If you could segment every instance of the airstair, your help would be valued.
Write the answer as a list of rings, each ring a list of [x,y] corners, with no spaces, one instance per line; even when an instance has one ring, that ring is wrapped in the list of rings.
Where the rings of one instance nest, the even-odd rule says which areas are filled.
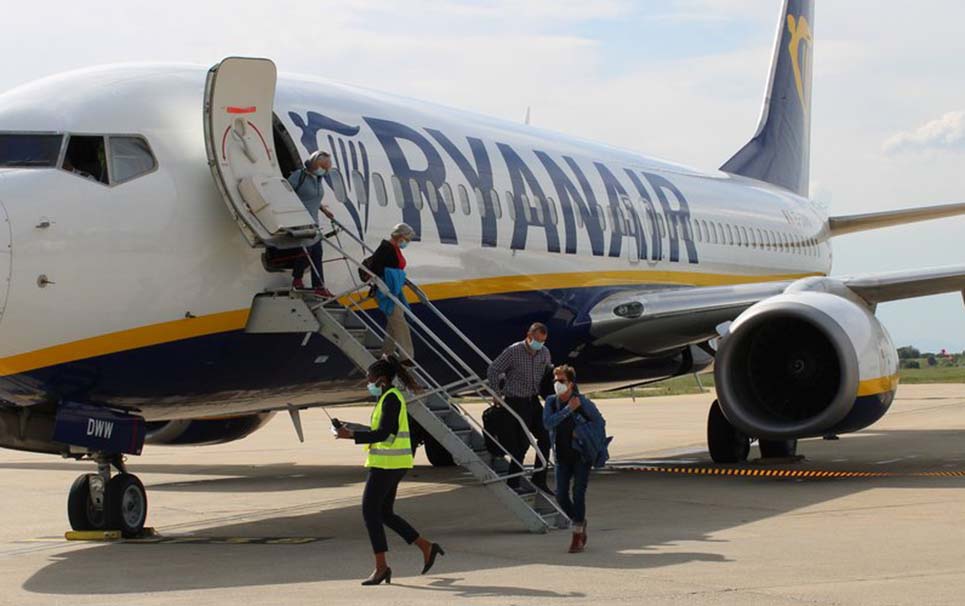
[[[488,366],[492,361],[435,306],[422,289],[410,282],[405,285],[417,298],[424,315],[432,321],[435,331],[407,307],[403,307],[419,356],[405,352],[415,362],[410,371],[422,387],[420,391],[406,394],[408,412],[411,418],[501,503],[531,532],[539,533],[568,526],[569,519],[550,496],[535,488],[528,478],[548,465],[523,421],[465,358],[454,351],[453,346],[476,357],[477,366]],[[373,289],[378,289],[398,305],[402,305],[379,277],[372,274],[341,243],[341,234],[346,234],[360,250],[363,258],[375,252],[347,229],[335,223],[335,231],[322,239],[323,244],[344,261],[353,285],[351,289],[324,300],[302,291],[272,291],[256,295],[246,330],[250,332],[317,332],[339,348],[363,373],[379,356],[387,332],[369,310],[374,308]],[[460,401],[471,398],[499,403],[514,417],[537,455],[540,464],[528,469],[518,461],[466,409]],[[487,438],[505,453],[506,457],[492,455],[486,445]],[[520,491],[511,488],[506,480],[520,477]],[[524,470],[511,474],[508,458]],[[359,270],[370,277],[365,283],[358,279]],[[427,369],[430,365],[441,378],[437,378]]]

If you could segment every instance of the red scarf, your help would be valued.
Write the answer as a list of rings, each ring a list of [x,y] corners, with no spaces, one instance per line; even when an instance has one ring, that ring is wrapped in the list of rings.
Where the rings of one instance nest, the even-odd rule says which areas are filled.
[[[399,270],[404,270],[406,266],[406,260],[403,254],[401,249],[393,239],[392,243],[394,247],[397,257],[399,265]]]

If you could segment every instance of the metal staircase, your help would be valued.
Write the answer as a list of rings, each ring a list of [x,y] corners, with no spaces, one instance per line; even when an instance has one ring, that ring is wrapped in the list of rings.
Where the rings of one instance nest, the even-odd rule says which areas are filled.
[[[441,313],[418,286],[409,282],[407,286],[433,321],[445,328],[446,341],[407,307],[403,306],[419,356],[406,352],[415,365],[410,369],[423,388],[421,392],[406,394],[409,415],[461,466],[490,491],[531,532],[544,532],[551,528],[568,526],[569,520],[553,499],[535,488],[527,477],[549,464],[536,447],[536,441],[522,420],[468,362],[454,352],[448,343],[458,343],[487,366],[492,362],[474,343]],[[363,372],[379,357],[386,331],[370,314],[375,299],[368,295],[371,287],[378,289],[398,305],[402,304],[379,278],[370,272],[341,246],[339,232],[348,234],[367,256],[374,252],[349,231],[339,226],[322,241],[344,259],[355,286],[327,301],[301,291],[266,292],[256,296],[247,328],[248,332],[317,332],[336,346]],[[469,397],[498,402],[517,420],[541,463],[534,469],[526,469],[461,405],[460,400]],[[508,474],[510,463],[502,456],[494,457],[485,446],[487,437],[524,471],[514,474]],[[427,369],[426,359],[432,360],[434,369],[445,368],[446,383],[439,382]],[[355,280],[355,266],[370,276],[366,284]],[[507,480],[520,476],[520,493],[508,486]]]

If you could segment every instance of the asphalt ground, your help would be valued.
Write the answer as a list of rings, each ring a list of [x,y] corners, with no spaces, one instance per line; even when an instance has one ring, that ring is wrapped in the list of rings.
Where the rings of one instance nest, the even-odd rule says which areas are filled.
[[[421,555],[390,533],[389,561],[395,573],[392,586],[362,587],[358,584],[373,568],[359,506],[364,475],[361,448],[333,440],[322,412],[305,414],[306,443],[299,443],[285,414],[246,440],[219,446],[191,448],[149,447],[128,462],[150,491],[149,522],[162,536],[150,542],[65,542],[67,489],[75,476],[92,470],[91,464],[0,450],[0,604],[363,604],[418,604],[462,602],[480,604],[702,603],[713,604],[951,604],[965,599],[965,385],[911,385],[902,387],[890,414],[873,428],[835,441],[811,440],[800,443],[803,462],[722,468],[711,466],[703,444],[709,395],[600,401],[614,438],[612,468],[592,475],[588,502],[589,542],[585,554],[568,555],[569,532],[526,534],[486,490],[455,469],[431,469],[421,454],[400,489],[397,511],[447,551],[429,575],[420,577]],[[340,419],[365,422],[367,409],[339,410]]]

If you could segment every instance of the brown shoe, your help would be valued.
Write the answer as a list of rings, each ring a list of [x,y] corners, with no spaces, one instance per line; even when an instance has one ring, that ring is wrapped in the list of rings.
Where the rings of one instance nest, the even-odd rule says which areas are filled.
[[[581,553],[584,547],[583,536],[581,532],[573,532],[570,546],[568,552],[572,554],[573,553]]]

